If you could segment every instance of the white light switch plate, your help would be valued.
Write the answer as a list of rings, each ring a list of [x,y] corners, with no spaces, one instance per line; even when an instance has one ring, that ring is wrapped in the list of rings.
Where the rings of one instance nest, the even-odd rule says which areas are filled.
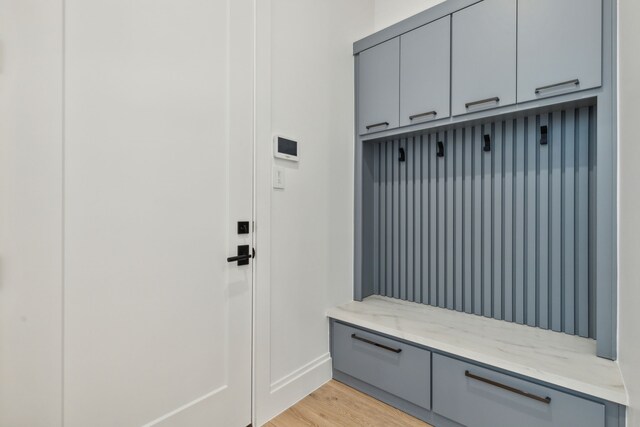
[[[280,189],[284,189],[285,187],[285,172],[284,168],[275,166],[273,168],[273,188]]]

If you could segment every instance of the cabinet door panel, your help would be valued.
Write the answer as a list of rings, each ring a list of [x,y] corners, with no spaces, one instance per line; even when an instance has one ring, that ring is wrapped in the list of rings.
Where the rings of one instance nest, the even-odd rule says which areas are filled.
[[[453,14],[452,27],[452,115],[459,115],[489,108],[514,104],[516,100],[516,0],[486,0]]]
[[[404,126],[425,121],[449,117],[450,101],[450,15],[436,21],[409,32],[401,36],[400,91],[400,125]]]
[[[399,121],[399,63],[400,41],[398,37],[366,50],[359,54],[358,86],[359,114],[359,134],[366,134],[398,127]]]
[[[573,91],[599,87],[601,83],[602,17],[602,0],[519,0],[518,21],[518,102],[523,102]]]

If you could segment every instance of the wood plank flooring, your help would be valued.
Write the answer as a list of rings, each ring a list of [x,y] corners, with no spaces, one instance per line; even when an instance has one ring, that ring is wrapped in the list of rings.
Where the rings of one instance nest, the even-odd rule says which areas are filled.
[[[332,380],[265,425],[265,427],[302,427],[306,426],[321,427],[354,427],[358,426],[377,427],[432,427],[427,424],[411,416],[347,386],[334,380]]]

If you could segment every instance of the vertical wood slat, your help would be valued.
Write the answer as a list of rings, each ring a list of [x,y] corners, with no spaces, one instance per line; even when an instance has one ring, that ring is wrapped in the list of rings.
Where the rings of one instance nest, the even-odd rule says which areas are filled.
[[[563,235],[562,242],[564,246],[562,262],[563,266],[564,300],[564,331],[571,334],[576,334],[575,309],[576,300],[575,295],[575,200],[575,140],[576,123],[574,110],[567,110],[564,121],[563,170],[563,192],[562,196],[563,208]]]
[[[482,314],[487,317],[492,317],[493,314],[491,309],[493,292],[492,269],[492,264],[491,260],[492,252],[492,215],[493,211],[492,188],[492,160],[494,151],[492,150],[485,152],[483,147],[481,154],[481,195],[480,199],[481,211],[480,215],[481,223],[481,254],[482,296]],[[493,134],[493,124],[489,123],[481,127],[481,140],[480,144],[484,146],[484,135],[489,135],[492,147],[495,141]]]
[[[445,307],[446,291],[446,233],[445,188],[446,162],[451,156],[451,151],[447,144],[446,132],[438,133],[438,140],[444,144],[446,154],[444,158],[438,158],[437,169],[436,223],[437,247],[436,251],[437,265],[437,277],[435,285],[437,304],[440,307]]]
[[[385,144],[386,159],[385,157],[387,179],[386,186],[386,222],[385,226],[386,234],[386,248],[385,255],[386,272],[385,295],[388,296],[393,296],[393,239],[393,183],[394,179],[393,174],[393,142],[391,141]]]
[[[503,127],[503,122],[497,122],[493,131],[493,138],[494,142],[492,148],[492,186],[491,190],[493,203],[492,204],[493,213],[491,218],[492,222],[491,227],[493,231],[492,254],[492,273],[491,277],[493,288],[492,317],[499,319],[503,319],[504,294],[503,269],[504,254],[502,250],[503,238],[503,143],[504,134]]]
[[[515,238],[514,215],[515,210],[513,209],[514,199],[514,147],[515,141],[513,136],[514,130],[513,120],[506,120],[504,131],[503,150],[503,221],[502,225],[503,239],[503,266],[504,308],[503,319],[509,321],[514,321],[515,303],[516,299],[514,265],[515,259],[513,252],[513,246]]]
[[[373,222],[374,226],[373,246],[373,255],[375,261],[380,259],[380,229],[381,224],[380,215],[380,209],[381,185],[382,179],[380,166],[381,158],[380,152],[382,145],[378,145],[377,147],[374,147],[374,169],[373,173],[374,179],[374,187],[373,202],[374,210],[373,214],[374,218]],[[378,261],[373,267],[373,273],[374,287],[373,285],[374,294],[380,294],[380,263]]]
[[[454,162],[456,155],[457,148],[454,141],[453,131],[449,131],[446,136],[447,148],[448,154],[445,158],[445,174],[444,193],[445,211],[444,218],[446,233],[444,237],[445,249],[445,269],[444,273],[445,279],[445,298],[444,302],[447,309],[454,309],[454,299],[455,295],[454,286],[454,248],[455,244],[454,237],[454,223],[455,219],[454,208],[454,200],[455,196],[454,187]]]
[[[406,299],[410,301],[415,301],[414,289],[415,271],[414,260],[415,252],[413,251],[414,245],[415,227],[414,214],[415,186],[416,180],[414,171],[415,167],[414,138],[412,137],[406,140],[406,165],[407,171],[406,175],[407,195],[406,218],[407,218],[406,239],[406,294]]]
[[[430,200],[429,196],[430,168],[430,162],[433,154],[431,150],[430,135],[423,135],[421,138],[421,158],[422,162],[421,183],[421,238],[422,242],[421,247],[422,266],[421,283],[421,302],[425,304],[429,304],[429,291],[428,284],[430,280],[430,259],[429,255],[430,247],[429,233],[430,227],[430,219],[429,210]]]
[[[432,154],[429,159],[430,163],[429,178],[429,263],[428,270],[430,275],[428,284],[429,292],[429,305],[438,306],[437,297],[437,245],[438,241],[437,228],[438,227],[437,220],[437,169],[439,158]],[[435,153],[437,144],[437,134],[431,134],[429,143],[432,152]]]
[[[562,226],[562,147],[563,143],[562,136],[562,112],[558,111],[551,115],[549,126],[549,141],[550,192],[549,207],[550,211],[549,240],[549,292],[550,308],[549,312],[551,321],[549,327],[555,331],[562,331],[563,316],[562,315],[563,295],[562,272],[562,235],[563,231]]]
[[[468,313],[473,313],[473,276],[472,247],[473,243],[472,236],[473,229],[472,224],[472,184],[474,180],[472,172],[472,129],[468,127],[463,129],[463,169],[463,189],[464,193],[463,202],[463,213],[464,217],[463,224],[463,282],[464,304],[464,311]]]
[[[593,336],[593,287],[590,268],[591,223],[590,217],[593,201],[590,197],[590,157],[589,144],[593,144],[594,108],[583,107],[480,124],[381,142],[374,152],[374,239],[374,288],[379,294],[583,336]],[[540,145],[541,126],[548,126],[548,145]],[[491,138],[491,151],[483,152],[483,137],[487,133]],[[445,144],[445,158],[435,156],[439,140]],[[398,162],[400,147],[405,149],[406,162]]]
[[[514,205],[515,217],[515,235],[513,241],[515,248],[515,261],[514,266],[515,284],[515,317],[514,321],[521,324],[525,323],[526,305],[525,270],[525,246],[526,240],[525,217],[526,213],[525,209],[526,181],[526,154],[525,131],[525,119],[520,117],[517,121],[517,137],[513,147],[514,151],[515,173]]]
[[[407,205],[407,163],[406,158],[404,162],[397,161],[399,180],[398,211],[398,250],[397,254],[398,264],[398,289],[395,297],[406,300],[407,296]],[[405,158],[407,149],[406,139],[401,139],[398,144],[398,151],[395,152],[398,159],[400,156],[400,149],[405,150]]]
[[[589,315],[588,310],[589,305],[588,298],[588,217],[587,219],[589,205],[588,194],[588,147],[584,144],[576,144],[576,151],[576,232],[576,247],[577,295],[578,299],[576,304],[578,335],[583,336],[588,336]],[[586,106],[578,111],[578,142],[588,140],[589,134],[588,124],[589,110]]]
[[[536,117],[528,117],[525,122],[525,151],[526,173],[525,200],[525,248],[524,252],[525,262],[525,313],[526,323],[530,326],[536,326],[538,321],[537,313],[538,289],[537,275],[538,259],[537,260],[538,229],[539,219],[537,213],[538,189],[537,182],[538,162],[536,138]]]
[[[476,126],[472,131],[472,142],[470,146],[472,153],[472,177],[473,181],[472,196],[472,252],[472,257],[473,273],[472,279],[473,311],[475,314],[482,315],[483,288],[482,271],[482,263],[483,259],[482,254],[482,173],[482,148],[481,139],[482,139],[480,126]]]
[[[546,114],[537,119],[539,124],[535,129],[536,135],[534,144],[538,152],[538,191],[537,210],[538,222],[539,226],[537,234],[538,241],[537,248],[537,253],[538,265],[537,269],[538,295],[537,305],[538,317],[538,324],[545,329],[549,329],[549,227],[549,189],[550,161],[549,148],[555,144],[542,145],[539,143],[540,139],[540,126],[548,126],[548,118]]]
[[[454,131],[454,139],[452,144],[455,148],[455,156],[453,162],[454,169],[452,172],[454,179],[454,194],[453,198],[454,207],[453,244],[454,248],[453,253],[454,296],[454,309],[458,311],[464,311],[464,297],[463,290],[464,282],[463,270],[464,266],[463,249],[463,237],[464,233],[463,224],[464,207],[463,200],[463,188],[464,166],[463,160],[464,150],[462,135],[462,130],[459,129]]]

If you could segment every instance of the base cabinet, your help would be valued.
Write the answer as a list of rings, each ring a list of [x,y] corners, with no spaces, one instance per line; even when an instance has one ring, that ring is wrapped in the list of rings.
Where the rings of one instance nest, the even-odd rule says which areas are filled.
[[[612,427],[621,425],[623,415],[618,419],[618,408],[606,403],[577,396],[573,394],[510,375],[400,340],[344,323],[332,321],[331,330],[331,348],[333,363],[334,378],[415,416],[436,427]]]
[[[332,352],[334,368],[366,383],[386,391],[398,397],[425,409],[429,409],[431,405],[430,369],[431,355],[429,351],[342,324],[335,324],[333,330]]]
[[[605,423],[605,405],[591,401],[487,369],[476,365],[440,355],[433,355],[433,411],[461,424],[473,427],[517,426],[526,427],[603,427]]]

